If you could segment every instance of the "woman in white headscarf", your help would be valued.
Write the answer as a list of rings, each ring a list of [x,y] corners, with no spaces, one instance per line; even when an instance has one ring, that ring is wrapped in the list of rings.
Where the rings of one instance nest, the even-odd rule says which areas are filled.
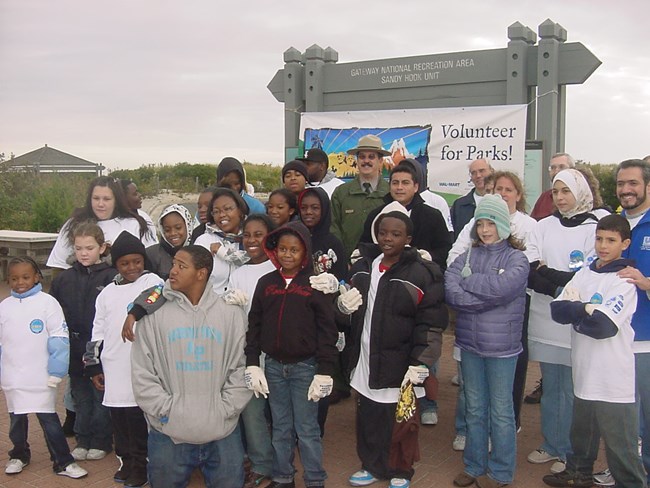
[[[550,216],[539,221],[527,241],[527,254],[531,263],[529,286],[532,290],[528,335],[529,359],[540,363],[544,385],[541,406],[541,421],[544,440],[539,448],[528,455],[529,462],[538,464],[555,461],[550,470],[555,473],[565,470],[566,454],[571,450],[569,434],[572,420],[573,398],[573,386],[571,366],[571,325],[559,325],[550,318],[550,302],[578,270],[590,264],[596,257],[594,247],[597,220],[609,213],[603,209],[593,210],[593,196],[585,177],[576,169],[567,169],[558,173],[553,180],[552,195],[557,210]]]

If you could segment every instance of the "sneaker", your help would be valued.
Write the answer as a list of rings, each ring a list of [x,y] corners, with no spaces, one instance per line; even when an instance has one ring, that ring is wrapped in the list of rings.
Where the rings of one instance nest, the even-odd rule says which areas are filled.
[[[87,453],[86,460],[99,460],[104,458],[107,454],[107,452],[103,450],[95,449],[89,449]]]
[[[366,486],[374,483],[380,480],[376,478],[371,474],[367,471],[362,469],[358,471],[351,475],[348,481],[351,486]]]
[[[524,398],[524,402],[528,404],[538,404],[540,403],[543,391],[542,380],[540,379],[537,384],[533,391]]]
[[[56,473],[56,474],[69,477],[74,479],[78,479],[86,476],[89,473],[84,469],[80,467],[80,466],[73,462],[61,470]]]
[[[466,436],[458,434],[457,434],[454,439],[452,445],[453,450],[458,451],[464,451],[466,442]]]
[[[571,473],[565,470],[564,472],[543,476],[543,482],[549,486],[561,488],[561,487],[586,488],[593,486],[593,477],[580,474],[581,473]]]
[[[556,474],[566,470],[566,462],[561,460],[557,460],[559,461],[554,462],[551,467],[550,470],[551,473]]]
[[[437,412],[433,411],[426,411],[421,414],[421,423],[424,425],[435,425],[438,423],[438,419]]]
[[[552,461],[558,460],[558,458],[549,454],[545,450],[540,448],[530,453],[527,458],[528,462],[535,464],[543,464]]]
[[[88,449],[80,447],[76,447],[71,453],[73,457],[76,461],[85,460],[87,459],[89,451]]]
[[[148,480],[147,476],[146,471],[142,471],[134,472],[132,472],[129,476],[124,483],[124,486],[128,488],[137,488],[146,486],[148,484]]]
[[[130,468],[128,468],[124,466],[122,466],[119,470],[115,472],[113,478],[116,483],[119,483],[124,484],[128,478],[130,474]]]
[[[28,462],[24,462],[19,459],[14,459],[9,460],[6,465],[5,470],[5,474],[17,474],[22,472],[23,468],[29,464]]]
[[[410,480],[405,479],[401,478],[392,478],[390,481],[389,488],[408,488],[410,485]]]
[[[606,469],[593,475],[594,481],[597,485],[602,486],[615,486],[615,481],[609,469]]]
[[[261,485],[263,485],[266,480],[270,480],[268,476],[251,471],[247,477],[244,484],[244,488],[255,488]]]
[[[475,478],[468,474],[464,472],[462,472],[454,478],[453,483],[455,486],[463,488],[467,487],[473,484],[476,480]]]

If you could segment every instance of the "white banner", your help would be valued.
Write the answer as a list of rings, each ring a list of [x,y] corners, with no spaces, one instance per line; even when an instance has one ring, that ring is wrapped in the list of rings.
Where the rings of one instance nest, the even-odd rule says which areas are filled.
[[[450,197],[466,194],[472,187],[469,177],[468,165],[474,160],[488,158],[495,170],[509,170],[518,174],[523,181],[526,114],[526,105],[428,109],[340,112],[311,112],[302,114],[300,134],[303,138],[305,151],[316,146],[328,153],[331,167],[339,177],[353,177],[356,173],[356,164],[353,157],[348,156],[346,151],[356,146],[360,137],[373,133],[381,138],[385,149],[392,153],[384,162],[384,176],[403,159],[409,157],[417,160],[427,169],[429,189]]]

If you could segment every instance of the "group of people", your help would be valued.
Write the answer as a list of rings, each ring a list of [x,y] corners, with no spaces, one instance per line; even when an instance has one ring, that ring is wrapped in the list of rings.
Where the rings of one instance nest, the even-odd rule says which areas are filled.
[[[216,184],[200,193],[196,216],[177,203],[164,208],[156,224],[143,212],[135,183],[101,176],[91,183],[85,204],[64,224],[47,264],[60,270],[46,295],[38,265],[28,257],[12,258],[7,269],[12,295],[0,304],[1,381],[10,414],[10,451],[5,473],[18,474],[31,462],[26,415],[34,412],[42,425],[55,472],[76,479],[88,474],[76,461],[100,460],[114,449],[121,463],[113,478],[126,486],[185,486],[195,468],[201,469],[207,487],[295,487],[294,450],[299,449],[305,487],[325,486],[322,444],[329,404],[357,393],[356,438],[360,469],[348,477],[351,486],[366,486],[386,478],[392,488],[409,487],[419,455],[417,423],[436,424],[436,368],[450,309],[455,315],[454,358],[458,361],[459,385],[453,448],[463,451],[464,470],[453,480],[456,486],[500,487],[512,483],[516,472],[516,441],[528,361],[540,362],[543,382],[541,446],[527,457],[531,463],[554,462],[544,482],[551,486],[591,486],[601,434],[605,440],[608,466],[617,486],[647,486],[645,470],[650,472],[650,442],[643,444],[643,462],[637,449],[640,403],[642,425],[650,425],[650,390],[645,369],[649,368],[648,279],[650,162],[626,160],[617,167],[617,195],[624,212],[618,216],[603,208],[597,182],[587,169],[577,169],[569,154],[554,155],[548,168],[553,187],[538,200],[533,217],[527,215],[522,181],[513,171],[496,171],[485,159],[473,161],[468,170],[474,189],[449,207],[444,200],[427,189],[425,168],[418,160],[404,159],[382,178],[383,157],[389,155],[378,136],[365,135],[349,153],[356,156],[358,176],[345,183],[328,170],[328,155],[317,147],[282,167],[282,185],[263,203],[251,194],[243,167],[235,158],[226,158],[218,165]],[[55,409],[56,389],[67,374],[66,408],[74,418],[75,449],[69,449]]]

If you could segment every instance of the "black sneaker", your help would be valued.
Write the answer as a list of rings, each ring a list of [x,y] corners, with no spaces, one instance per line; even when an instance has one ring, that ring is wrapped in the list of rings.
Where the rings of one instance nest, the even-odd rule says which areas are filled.
[[[139,470],[133,470],[124,483],[124,486],[128,488],[137,488],[145,486],[148,484],[148,479],[145,471],[143,472]]]
[[[130,473],[130,469],[124,466],[123,466],[115,473],[113,478],[115,482],[120,483],[125,483],[129,477]]]
[[[543,482],[547,485],[553,487],[563,487],[586,488],[590,487],[594,485],[593,476],[588,476],[580,473],[570,472],[566,470],[559,473],[547,475],[543,476]]]
[[[524,402],[528,404],[540,404],[543,391],[542,381],[540,378],[537,385],[533,391],[529,394],[524,397]]]

